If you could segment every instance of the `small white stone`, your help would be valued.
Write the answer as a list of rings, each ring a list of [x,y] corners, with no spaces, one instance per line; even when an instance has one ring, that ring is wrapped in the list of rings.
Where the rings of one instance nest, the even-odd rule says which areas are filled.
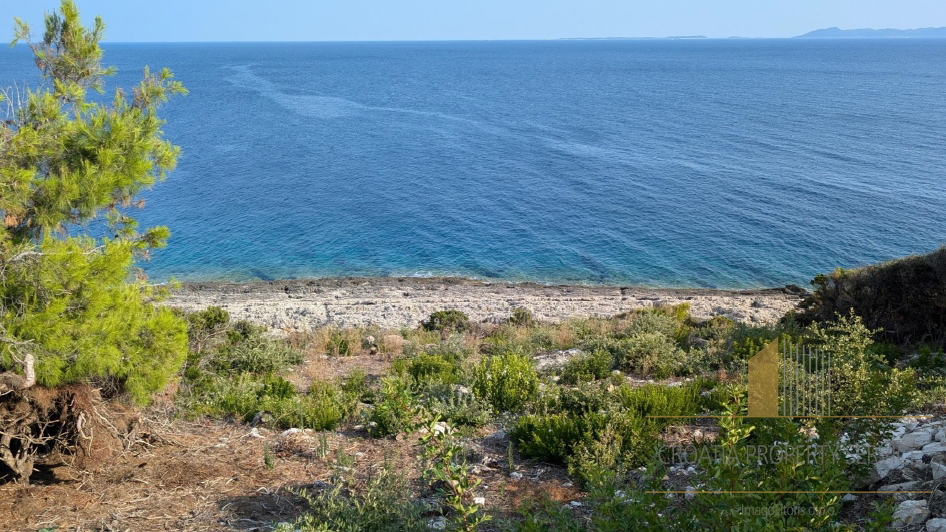
[[[293,434],[301,433],[302,431],[301,429],[297,428],[291,428],[282,432],[281,436],[286,437]]]
[[[931,454],[946,453],[946,443],[936,442],[938,443],[931,443],[924,446],[922,450],[926,454]]]
[[[254,427],[250,432],[248,435],[249,437],[258,438],[265,438],[265,436],[263,436],[259,433],[258,429]]]
[[[583,505],[581,502],[577,501],[572,501],[568,504],[573,508],[579,508],[583,506]]]
[[[893,515],[894,520],[893,525],[896,528],[902,528],[908,525],[923,523],[930,515],[926,500],[907,500],[898,505]]]
[[[512,479],[519,480],[523,478],[523,476],[521,473],[517,472],[513,472],[509,474]]]
[[[901,438],[893,442],[895,447],[901,452],[908,452],[922,447],[928,444],[932,441],[932,435],[926,431],[916,431],[905,435]]]
[[[906,461],[922,461],[924,455],[924,451],[909,451],[901,454],[901,460]]]
[[[942,518],[935,518],[930,520],[926,524],[926,532],[946,532],[946,519]]]
[[[894,456],[881,461],[875,464],[871,470],[870,483],[877,482],[884,479],[894,470],[901,467],[903,464],[902,460],[898,457]]]
[[[446,518],[442,516],[437,516],[439,517],[432,518],[428,520],[427,525],[428,528],[434,530],[446,530],[447,526],[447,522]]]
[[[691,500],[695,497],[696,493],[696,489],[692,486],[686,486],[685,491],[686,491],[685,495],[685,499],[690,500]]]
[[[842,501],[849,502],[857,500],[859,498],[855,495],[851,494],[845,494],[841,499]]]
[[[474,499],[474,504],[477,505],[481,506],[485,505],[486,499],[485,501],[485,497],[477,497],[475,498]]]

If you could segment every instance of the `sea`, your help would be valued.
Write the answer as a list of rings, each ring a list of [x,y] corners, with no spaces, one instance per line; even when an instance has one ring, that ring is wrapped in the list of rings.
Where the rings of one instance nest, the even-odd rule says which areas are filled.
[[[104,44],[106,64],[119,68],[107,89],[136,84],[144,65],[170,68],[190,91],[162,107],[165,137],[182,148],[178,166],[163,182],[144,192],[145,208],[134,213],[142,226],[165,225],[173,232],[167,246],[138,264],[155,282],[373,276],[457,276],[484,280],[667,287],[752,288],[808,283],[816,274],[934,250],[946,242],[946,40],[770,40],[587,40],[487,42],[244,43]],[[40,81],[26,48],[19,46],[0,51],[0,84],[36,87]]]

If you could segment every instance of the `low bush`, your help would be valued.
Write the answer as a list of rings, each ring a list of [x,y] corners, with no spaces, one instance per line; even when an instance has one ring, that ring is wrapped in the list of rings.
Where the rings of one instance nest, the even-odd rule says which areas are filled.
[[[510,318],[508,319],[510,324],[521,327],[529,327],[535,324],[535,320],[531,311],[525,308],[518,307],[514,309]]]
[[[304,514],[292,522],[278,525],[275,530],[283,532],[429,532],[425,515],[426,507],[414,498],[405,479],[395,473],[394,465],[384,464],[363,483],[351,478],[340,479],[327,489],[313,493],[299,492],[308,505]]]
[[[430,331],[463,332],[469,330],[471,326],[470,320],[466,314],[457,310],[445,310],[432,313],[426,321],[422,321],[421,325],[424,330]]]
[[[574,357],[566,362],[561,372],[561,383],[566,384],[576,384],[580,382],[588,382],[605,378],[609,376],[614,368],[615,362],[613,355],[609,351],[600,349],[591,353],[587,353]]]
[[[420,425],[421,411],[411,390],[411,383],[404,379],[393,376],[382,378],[379,394],[375,403],[365,416],[365,420],[368,432],[372,437],[387,437],[412,431]]]
[[[622,342],[623,352],[618,360],[619,366],[624,370],[658,378],[665,378],[671,376],[681,369],[685,359],[685,354],[672,339],[659,332],[646,332],[635,334]]]
[[[523,355],[515,353],[506,354],[484,358],[473,368],[472,377],[472,386],[475,394],[489,402],[497,412],[513,411],[525,405],[537,396],[539,380],[531,359]]]

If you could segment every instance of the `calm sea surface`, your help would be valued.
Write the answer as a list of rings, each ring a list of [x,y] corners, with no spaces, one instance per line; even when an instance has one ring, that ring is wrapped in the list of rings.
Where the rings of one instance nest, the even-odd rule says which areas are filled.
[[[177,170],[147,194],[147,208],[138,214],[143,225],[167,224],[174,233],[168,247],[142,266],[154,279],[223,280],[344,276],[444,275],[552,282],[625,283],[662,286],[753,287],[806,282],[817,273],[934,249],[946,239],[946,41],[900,40],[871,41],[715,40],[707,41],[614,41],[402,43],[106,44],[106,62],[121,69],[110,85],[131,85],[144,65],[171,67],[191,92],[164,107],[167,136],[184,150]],[[0,50],[2,81],[36,81],[25,49]]]

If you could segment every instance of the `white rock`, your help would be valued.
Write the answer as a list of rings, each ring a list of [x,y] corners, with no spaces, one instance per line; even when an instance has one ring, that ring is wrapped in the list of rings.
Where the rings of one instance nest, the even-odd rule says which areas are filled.
[[[696,490],[697,489],[692,486],[686,486],[685,491],[686,491],[685,495],[685,499],[690,500],[694,498],[696,494]]]
[[[942,518],[936,518],[929,520],[926,524],[926,532],[946,532],[946,519]]]
[[[857,500],[859,498],[855,495],[851,494],[845,494],[841,499],[842,501],[849,502]]]
[[[265,436],[263,436],[259,433],[258,428],[254,427],[250,432],[248,435],[249,437],[258,438],[265,438]]]
[[[523,478],[523,476],[521,473],[517,472],[513,472],[509,474],[512,479],[519,480]]]
[[[875,464],[871,470],[870,475],[870,485],[886,478],[894,470],[899,468],[903,465],[903,461],[898,457],[894,456],[881,461]]]
[[[437,516],[439,517],[432,518],[428,520],[427,525],[428,528],[434,530],[446,530],[447,526],[447,522],[446,518],[442,516]]]
[[[573,508],[579,508],[583,506],[583,505],[581,502],[577,501],[572,501],[568,504]]]
[[[939,480],[946,477],[946,464],[936,461],[932,461],[930,464],[932,472],[932,476],[933,480]]]
[[[281,436],[286,437],[293,434],[301,433],[303,432],[301,429],[297,428],[291,428],[286,430],[281,433]]]
[[[473,502],[477,505],[481,506],[485,505],[486,499],[485,501],[485,497],[476,497]]]
[[[930,515],[926,500],[909,500],[903,502],[898,505],[893,515],[894,520],[893,525],[896,528],[901,528],[909,525],[923,523]]]
[[[923,450],[924,454],[929,454],[946,453],[946,443],[936,442],[925,445],[922,450]]]
[[[904,435],[903,437],[898,440],[894,440],[894,446],[901,452],[906,452],[918,449],[928,444],[932,441],[932,435],[927,431],[916,431]]]
[[[909,451],[901,454],[901,460],[906,461],[921,461],[926,454],[922,451]]]
[[[942,442],[946,441],[946,429],[942,430],[939,430],[935,435],[934,439],[938,442]]]

